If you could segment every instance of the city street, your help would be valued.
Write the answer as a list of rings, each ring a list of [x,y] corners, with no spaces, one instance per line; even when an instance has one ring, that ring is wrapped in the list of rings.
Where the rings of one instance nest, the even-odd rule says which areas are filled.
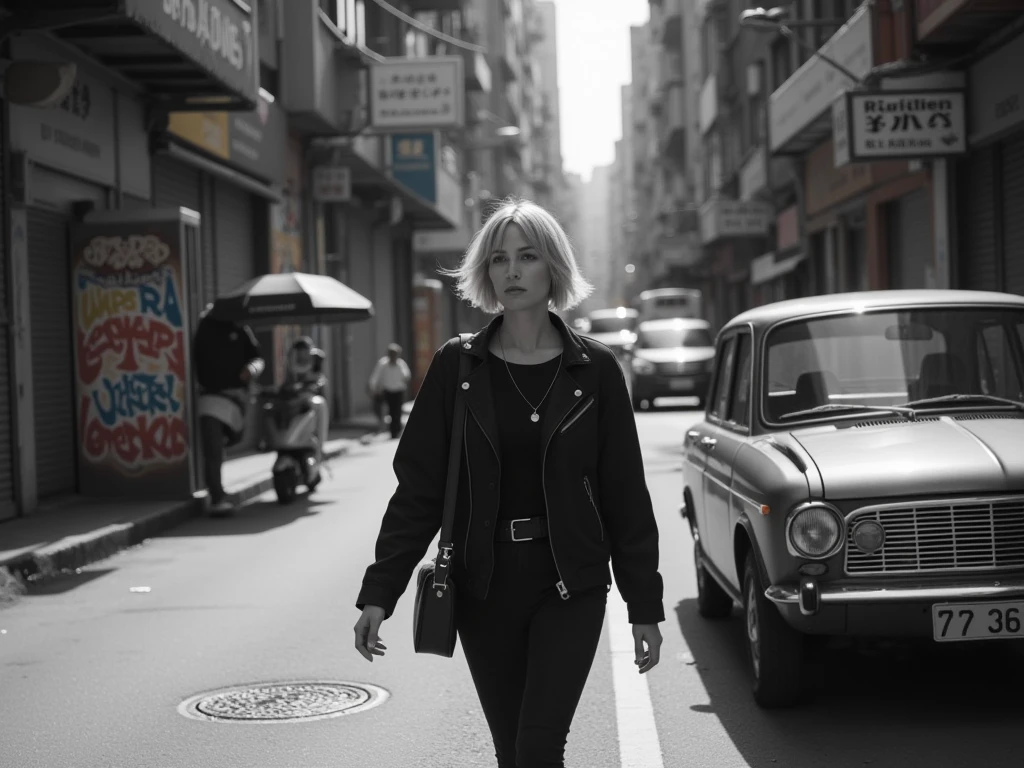
[[[354,599],[394,482],[390,464],[395,443],[380,439],[357,448],[332,464],[333,473],[312,498],[281,508],[269,493],[231,519],[197,519],[60,581],[44,585],[0,614],[0,766],[14,768],[319,768],[353,766],[372,768],[424,768],[494,766],[492,746],[460,649],[453,660],[413,654],[411,588],[381,632],[388,655],[369,664],[353,650]],[[679,515],[682,436],[699,415],[686,409],[638,413],[649,483],[660,525],[667,616],[661,665],[644,678],[646,686],[615,678],[613,647],[625,612],[613,607],[569,741],[566,765],[581,768],[709,766],[771,768],[871,766],[1024,766],[1020,737],[1024,656],[1011,647],[971,642],[950,647],[831,648],[817,654],[813,668],[818,694],[814,703],[796,712],[761,712],[750,698],[740,616],[712,624],[697,616],[691,538]],[[343,682],[380,686],[390,695],[377,707],[338,717],[286,723],[211,722],[185,717],[178,707],[190,697],[227,687],[284,681]],[[636,704],[647,688],[655,722]]]

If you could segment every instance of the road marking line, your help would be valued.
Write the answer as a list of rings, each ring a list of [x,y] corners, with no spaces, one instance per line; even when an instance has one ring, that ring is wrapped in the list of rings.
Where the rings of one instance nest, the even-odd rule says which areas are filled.
[[[614,586],[608,596],[607,617],[612,662],[613,684],[616,712],[621,768],[663,768],[662,754],[646,676],[638,674],[635,662],[634,643],[627,608]]]

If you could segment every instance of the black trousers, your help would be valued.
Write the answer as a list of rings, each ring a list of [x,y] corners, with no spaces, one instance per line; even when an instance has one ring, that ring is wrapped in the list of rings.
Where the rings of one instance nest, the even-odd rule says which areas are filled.
[[[402,407],[405,397],[405,391],[396,392],[384,391],[382,396],[387,405],[389,414],[391,419],[390,426],[390,433],[392,437],[398,437],[402,428]]]
[[[493,740],[499,768],[563,768],[567,736],[594,659],[603,628],[607,591],[604,587],[571,595],[563,601],[555,588],[558,579],[548,539],[521,542],[495,542],[495,570],[486,600],[475,600],[460,594],[457,611],[457,630]]]
[[[200,432],[205,484],[208,490],[211,504],[217,504],[225,498],[225,492],[222,484],[221,473],[224,456],[225,435],[222,423],[218,420],[210,416],[200,416]]]

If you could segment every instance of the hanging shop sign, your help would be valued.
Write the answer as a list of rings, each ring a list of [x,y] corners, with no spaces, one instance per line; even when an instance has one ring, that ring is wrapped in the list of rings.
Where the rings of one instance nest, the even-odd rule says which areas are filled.
[[[79,428],[79,485],[84,495],[110,495],[143,498],[182,498],[190,494],[190,378],[188,368],[189,315],[186,264],[182,257],[183,227],[179,220],[82,222],[73,227],[71,257],[77,417]]]
[[[762,237],[766,235],[774,215],[774,209],[766,203],[715,198],[705,203],[700,212],[701,243],[708,244],[724,238],[745,237]]]
[[[833,107],[833,124],[835,140],[835,163],[837,167],[849,162],[895,159],[916,159],[964,154],[967,150],[966,104],[965,92],[960,90],[922,91],[846,92],[835,101]]]
[[[344,166],[336,166],[321,165],[314,167],[312,175],[312,192],[314,201],[321,203],[329,203],[346,202],[350,200],[352,196],[351,169]]]
[[[414,192],[422,198],[432,204],[437,203],[437,170],[435,146],[435,136],[432,132],[420,134],[397,134],[391,136],[390,150],[392,178]]]
[[[395,59],[373,64],[370,69],[370,128],[385,131],[398,129],[409,130],[463,126],[465,121],[465,94],[464,63],[461,55],[412,59]]]

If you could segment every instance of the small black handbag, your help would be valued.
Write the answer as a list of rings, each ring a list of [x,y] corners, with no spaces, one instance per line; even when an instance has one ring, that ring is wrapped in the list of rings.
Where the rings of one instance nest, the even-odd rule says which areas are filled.
[[[413,626],[414,652],[439,655],[449,658],[453,656],[456,642],[455,611],[455,584],[449,579],[452,564],[454,516],[458,487],[466,410],[465,400],[460,386],[456,395],[443,511],[437,556],[430,562],[422,565],[417,573]],[[469,357],[460,349],[459,379],[460,385],[469,370]],[[460,347],[469,338],[469,334],[460,334]]]

